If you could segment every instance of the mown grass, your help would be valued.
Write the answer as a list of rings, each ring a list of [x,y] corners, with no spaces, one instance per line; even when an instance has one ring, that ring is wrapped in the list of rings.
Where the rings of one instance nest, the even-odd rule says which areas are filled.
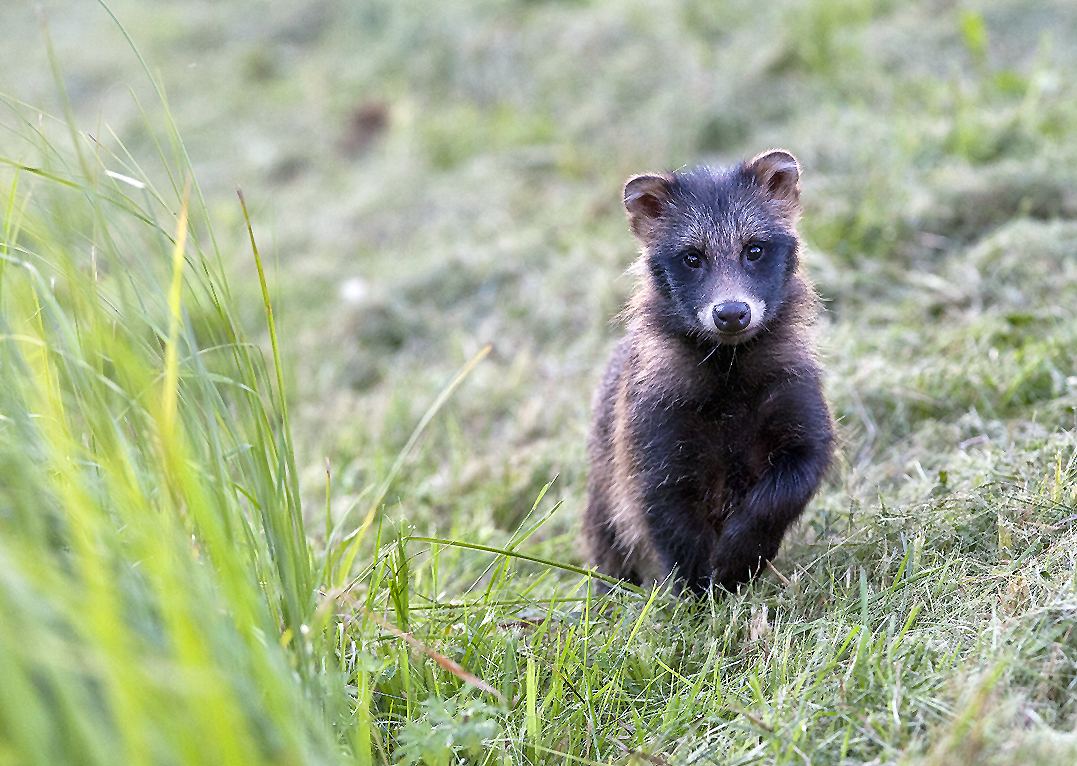
[[[919,2],[521,3],[427,3],[111,5],[157,78],[147,78],[106,12],[65,6],[50,24],[70,102],[54,84],[39,32],[12,35],[0,71],[11,72],[1,143],[0,334],[0,763],[392,762],[411,763],[1071,763],[1075,757],[1077,444],[1077,235],[1073,10],[1068,3],[1006,0],[950,6]],[[779,144],[804,163],[806,261],[827,305],[819,333],[843,444],[840,462],[767,574],[737,595],[692,604],[623,588],[607,599],[589,598],[577,543],[589,395],[618,329],[611,322],[632,285],[621,274],[634,252],[619,205],[619,185],[631,172],[734,159]],[[52,104],[55,120],[15,99]],[[246,187],[252,227],[232,188]],[[5,10],[13,30],[37,22]]]

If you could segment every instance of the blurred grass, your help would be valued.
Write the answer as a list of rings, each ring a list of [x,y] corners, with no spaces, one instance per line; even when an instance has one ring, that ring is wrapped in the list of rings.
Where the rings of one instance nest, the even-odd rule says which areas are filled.
[[[0,762],[515,762],[1052,764],[1072,762],[1077,643],[1073,522],[1077,512],[1077,148],[1077,10],[1066,0],[685,2],[261,2],[144,4],[121,0],[109,6],[133,37],[168,101],[164,106],[110,17],[94,4],[45,3],[70,108],[66,110],[31,9],[1,9],[0,92],[8,93],[0,143],[3,344],[0,378]],[[632,591],[591,603],[576,572],[589,397],[615,336],[633,250],[618,199],[628,174],[738,158],[780,144],[804,163],[806,263],[828,306],[819,330],[843,441],[842,461],[765,578],[735,598],[695,606]],[[186,179],[194,177],[177,322],[173,268]],[[486,343],[492,348],[416,439],[416,424]],[[265,305],[270,304],[281,353],[273,361]],[[232,189],[247,190],[252,238]],[[497,691],[469,685],[453,662]],[[385,627],[409,631],[419,650]]]

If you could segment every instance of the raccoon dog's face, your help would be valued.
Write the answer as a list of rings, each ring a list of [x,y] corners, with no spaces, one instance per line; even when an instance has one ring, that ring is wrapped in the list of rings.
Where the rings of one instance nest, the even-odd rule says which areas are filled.
[[[793,156],[777,149],[733,168],[714,169],[700,166],[686,173],[636,176],[626,184],[624,198],[632,231],[643,245],[642,265],[655,291],[663,298],[661,322],[671,330],[704,342],[733,345],[751,339],[773,319],[783,302],[787,285],[798,263],[798,241],[793,227],[799,212],[799,168]]]

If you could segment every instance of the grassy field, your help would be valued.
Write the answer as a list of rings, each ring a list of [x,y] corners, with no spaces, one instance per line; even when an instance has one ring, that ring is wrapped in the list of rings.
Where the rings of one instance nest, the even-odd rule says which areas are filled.
[[[1077,5],[1067,0],[743,0],[666,2],[345,0],[116,2],[45,1],[47,36],[33,7],[0,7],[0,664],[0,764],[231,763],[1068,764],[1077,761]],[[826,304],[818,331],[842,447],[837,465],[765,576],[735,595],[695,604],[629,588],[590,600],[579,539],[590,395],[620,330],[614,319],[633,285],[624,271],[636,253],[620,204],[621,183],[632,173],[732,161],[781,145],[803,164],[805,263]]]

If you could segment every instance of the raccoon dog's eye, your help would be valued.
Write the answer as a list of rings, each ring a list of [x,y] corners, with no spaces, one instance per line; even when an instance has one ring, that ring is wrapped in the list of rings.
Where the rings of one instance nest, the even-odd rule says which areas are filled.
[[[689,250],[682,253],[683,262],[689,267],[695,269],[703,267],[703,260],[700,254],[697,251]]]
[[[759,245],[753,244],[746,247],[745,252],[746,258],[750,261],[755,261],[762,257],[764,253],[763,248]]]

